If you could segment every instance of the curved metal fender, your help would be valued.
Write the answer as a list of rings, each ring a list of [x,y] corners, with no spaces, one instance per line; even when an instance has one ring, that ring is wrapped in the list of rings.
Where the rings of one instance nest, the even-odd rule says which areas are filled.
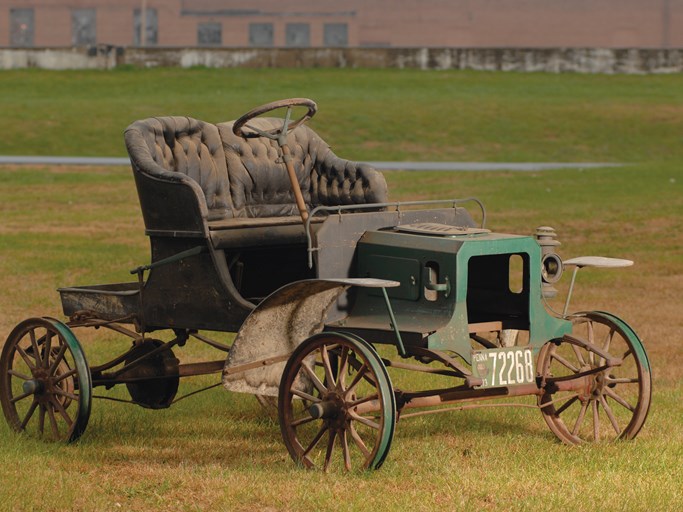
[[[634,349],[637,353],[638,357],[642,360],[648,372],[651,372],[651,365],[643,342],[633,328],[624,320],[620,317],[607,311],[596,310],[588,312],[604,317],[605,317],[619,325],[628,334],[630,334],[630,340],[634,347]]]
[[[275,363],[238,373],[233,373],[237,367],[274,357],[290,355],[296,347],[307,338],[322,331],[327,312],[341,294],[351,286],[368,287],[390,287],[399,286],[399,282],[376,279],[343,279],[303,280],[286,285],[276,291],[261,302],[250,314],[242,325],[231,348],[223,370],[223,385],[227,390],[277,397],[279,385],[286,361]]]

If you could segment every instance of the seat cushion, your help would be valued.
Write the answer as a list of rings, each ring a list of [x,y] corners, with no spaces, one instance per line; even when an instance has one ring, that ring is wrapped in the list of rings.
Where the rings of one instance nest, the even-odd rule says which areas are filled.
[[[232,131],[233,122],[218,124],[218,129],[223,142],[224,151],[230,175],[231,193],[236,217],[270,217],[299,215],[294,196],[282,154],[277,142],[263,137],[245,138],[236,136]],[[306,205],[310,205],[311,172],[316,156],[309,153],[309,140],[307,127],[300,127],[288,134],[287,141],[293,156],[294,167]],[[255,118],[248,123],[262,130],[269,130],[282,125],[283,119]]]

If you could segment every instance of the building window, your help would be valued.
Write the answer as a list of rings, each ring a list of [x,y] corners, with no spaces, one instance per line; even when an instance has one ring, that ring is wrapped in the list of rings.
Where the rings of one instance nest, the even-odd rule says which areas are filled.
[[[72,9],[72,45],[76,46],[85,45],[94,45],[97,43],[96,38],[96,11],[93,7],[88,9]]]
[[[22,9],[10,9],[10,45],[16,47],[29,47],[34,45],[34,12],[32,8],[26,8]]]
[[[199,46],[220,46],[222,43],[222,23],[206,22],[208,23],[199,23],[197,27],[197,41]]]
[[[346,23],[326,23],[324,26],[324,45],[334,47],[344,47],[348,46],[348,28]]]
[[[274,31],[272,23],[249,23],[249,42],[250,46],[265,47],[271,47],[274,43]]]
[[[145,45],[156,45],[158,40],[158,31],[157,10],[153,8],[148,8],[146,11],[145,22],[146,26],[145,35]],[[134,45],[139,46],[143,46],[141,44],[140,31],[142,22],[141,17],[141,9],[134,9]]]
[[[310,46],[310,28],[308,23],[290,23],[286,25],[286,46],[293,47],[305,47]]]

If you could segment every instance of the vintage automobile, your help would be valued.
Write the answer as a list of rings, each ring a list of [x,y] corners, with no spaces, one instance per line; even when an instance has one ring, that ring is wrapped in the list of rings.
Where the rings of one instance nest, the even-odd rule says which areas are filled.
[[[125,384],[132,403],[149,408],[165,408],[176,402],[180,378],[217,373],[226,389],[255,394],[264,406],[276,408],[283,440],[293,459],[307,468],[380,468],[390,449],[397,419],[447,410],[511,404],[498,398],[536,395],[536,407],[554,434],[568,444],[635,437],[645,422],[651,398],[650,366],[643,345],[632,328],[615,315],[600,311],[568,313],[571,291],[579,268],[628,266],[631,261],[587,256],[563,261],[555,251],[554,231],[544,227],[534,236],[495,233],[486,228],[485,207],[475,198],[412,202],[388,202],[385,178],[372,167],[340,159],[306,123],[317,111],[310,99],[287,99],[258,107],[235,121],[216,125],[185,117],[159,117],[134,122],[124,131],[151,251],[151,263],[132,270],[133,282],[60,288],[66,323],[49,317],[24,319],[8,336],[0,360],[0,397],[5,417],[13,429],[42,438],[73,441],[85,432],[95,388]],[[129,350],[106,363],[91,367],[74,332],[84,328],[109,329],[131,338]],[[567,266],[575,269],[563,313],[554,313],[544,298]],[[181,363],[175,352],[189,342],[207,344],[222,353],[215,361]],[[412,390],[391,386],[401,373],[419,372],[440,385]],[[211,332],[237,333],[231,346],[208,336]],[[153,336],[158,331],[173,332],[168,342]],[[279,108],[285,118],[260,117]]]

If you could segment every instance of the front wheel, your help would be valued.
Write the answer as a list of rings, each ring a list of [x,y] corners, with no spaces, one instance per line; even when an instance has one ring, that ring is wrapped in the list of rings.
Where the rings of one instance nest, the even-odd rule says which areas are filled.
[[[75,440],[84,432],[90,415],[91,395],[91,380],[90,371],[81,347],[71,330],[61,322],[48,318],[31,318],[19,323],[10,334],[3,348],[0,358],[0,400],[4,414],[10,426],[15,430],[39,438],[70,442]]]
[[[648,413],[651,396],[651,377],[649,363],[643,345],[635,333],[626,323],[611,315],[599,312],[589,312],[573,315],[572,335],[579,343],[571,343],[568,338],[554,340],[544,345],[539,355],[538,364],[539,373],[546,384],[546,391],[539,399],[539,406],[546,422],[554,434],[562,441],[571,444],[634,438],[643,426]],[[583,382],[579,389],[561,391],[554,384],[573,380]]]
[[[390,449],[396,420],[395,396],[385,366],[372,346],[360,338],[338,333],[322,333],[309,338],[298,347],[287,362],[280,385],[278,409],[280,426],[285,445],[293,459],[307,468],[350,470],[357,468],[378,469],[384,461]]]

